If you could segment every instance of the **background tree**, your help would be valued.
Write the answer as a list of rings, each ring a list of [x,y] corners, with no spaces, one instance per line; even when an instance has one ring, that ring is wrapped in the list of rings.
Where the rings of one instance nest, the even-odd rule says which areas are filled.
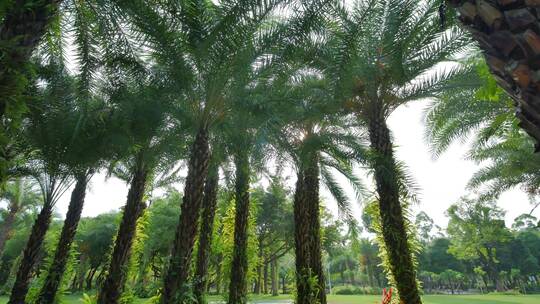
[[[504,212],[493,204],[489,203],[476,202],[468,199],[463,199],[459,203],[450,207],[447,212],[450,218],[448,229],[448,233],[452,238],[452,242],[449,251],[461,260],[471,260],[478,259],[484,269],[499,292],[503,289],[501,280],[500,282],[497,255],[497,245],[507,243],[510,238],[510,232],[506,229],[503,218]]]
[[[12,237],[14,228],[18,217],[20,213],[24,213],[30,209],[36,207],[39,203],[39,195],[36,191],[35,187],[30,180],[19,178],[13,181],[8,183],[4,190],[0,193],[0,198],[7,201],[7,206],[2,215],[2,226],[0,234],[0,255],[2,254],[6,243]]]

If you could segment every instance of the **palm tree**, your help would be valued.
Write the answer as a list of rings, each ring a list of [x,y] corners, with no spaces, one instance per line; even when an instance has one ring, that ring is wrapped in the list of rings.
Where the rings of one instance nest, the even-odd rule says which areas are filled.
[[[62,66],[53,63],[43,68],[41,75],[48,85],[43,88],[36,88],[36,102],[32,107],[25,125],[25,132],[28,143],[35,149],[34,158],[27,163],[28,170],[37,181],[40,187],[43,200],[43,206],[32,228],[31,233],[25,248],[8,303],[24,303],[29,286],[33,268],[37,261],[51,218],[54,205],[71,184],[72,180],[69,171],[65,165],[64,159],[74,156],[69,154],[74,152],[71,142],[74,135],[73,122],[74,117],[70,115],[73,108],[71,94],[73,86],[73,80],[67,76]]]
[[[68,261],[71,245],[73,243],[83,208],[87,185],[94,173],[106,159],[114,156],[116,152],[113,145],[109,144],[111,137],[104,125],[103,116],[108,114],[109,110],[100,101],[86,100],[86,104],[80,104],[76,109],[81,109],[79,114],[76,110],[72,115],[77,125],[73,127],[76,131],[73,136],[72,143],[74,157],[63,160],[76,181],[72,192],[68,210],[56,249],[53,261],[48,270],[47,275],[36,302],[45,304],[54,302],[59,287]]]
[[[212,124],[226,112],[223,101],[235,72],[250,66],[251,60],[246,63],[242,46],[252,38],[262,22],[283,0],[261,2],[252,0],[244,0],[235,2],[191,1],[155,3],[151,6],[142,0],[124,4],[124,9],[129,12],[130,20],[144,39],[149,53],[161,68],[162,75],[168,82],[170,92],[175,95],[179,107],[192,126],[191,154],[188,160],[188,174],[186,180],[179,224],[176,234],[169,266],[166,272],[162,299],[164,303],[170,303],[174,299],[181,300],[186,295],[187,283],[191,268],[191,258],[196,235],[210,156],[209,149],[209,140]]]
[[[269,97],[275,102],[276,116],[281,123],[276,125],[278,129],[272,139],[278,149],[289,155],[296,169],[297,179],[294,197],[295,242],[297,287],[297,303],[326,303],[325,281],[321,245],[319,184],[323,183],[338,202],[339,210],[350,220],[350,203],[344,191],[336,181],[333,173],[337,171],[350,182],[359,197],[364,191],[361,181],[352,173],[352,162],[363,161],[361,153],[364,148],[359,136],[353,131],[359,127],[350,122],[350,118],[338,112],[338,107],[328,103],[330,97],[329,83],[318,73],[306,75],[306,71],[297,67],[269,83],[276,94]]]
[[[334,80],[334,97],[359,120],[368,131],[371,150],[370,162],[376,184],[382,225],[382,230],[390,264],[390,272],[394,279],[401,300],[406,303],[421,303],[411,249],[409,244],[402,203],[404,200],[403,193],[407,192],[400,166],[395,158],[390,131],[386,123],[388,116],[399,106],[411,101],[431,97],[444,90],[446,81],[460,70],[434,71],[439,63],[452,60],[452,56],[466,49],[468,42],[466,37],[457,27],[441,28],[438,15],[439,1],[426,1],[419,5],[417,1],[397,0],[387,1],[358,1],[350,8],[336,6],[335,13],[337,19],[330,27],[327,40],[322,42],[320,66],[325,72],[327,78]]]
[[[534,153],[532,148],[533,142],[522,132],[517,128],[518,121],[513,112],[514,104],[511,97],[502,89],[498,87],[495,78],[491,76],[488,67],[475,56],[469,63],[469,72],[454,80],[455,88],[448,90],[432,101],[428,109],[426,117],[427,138],[435,155],[439,155],[446,150],[451,143],[471,139],[473,144],[468,154],[469,158],[479,163],[490,163],[481,168],[472,178],[469,183],[469,187],[481,190],[481,198],[487,200],[497,199],[503,192],[519,185],[533,198],[538,195],[539,178],[538,171],[538,155]]]
[[[39,204],[39,195],[35,192],[34,185],[29,181],[22,178],[17,178],[12,182],[8,182],[5,189],[0,194],[0,198],[8,201],[7,212],[3,218],[2,227],[0,231],[0,255],[2,254],[6,243],[11,237],[13,233],[13,229],[17,219],[17,217],[20,213],[24,213],[27,209],[31,208]]]
[[[536,152],[540,151],[540,100],[537,91],[537,81],[533,76],[537,69],[536,65],[540,35],[538,28],[540,21],[537,11],[537,4],[533,1],[505,2],[476,0],[472,1],[456,0],[446,0],[450,5],[456,8],[459,13],[459,19],[471,33],[483,51],[487,62],[499,85],[509,93],[515,101],[517,109],[516,114],[520,121],[520,127],[536,140]]]
[[[149,79],[136,78],[137,83],[132,79],[127,79],[125,85],[120,85],[115,81],[110,95],[112,100],[118,108],[111,120],[122,139],[120,142],[127,147],[127,155],[112,162],[112,172],[122,176],[129,181],[130,186],[122,218],[109,264],[107,275],[98,293],[98,303],[118,303],[122,294],[127,274],[127,268],[131,249],[136,232],[137,221],[142,215],[146,207],[145,198],[148,188],[156,173],[171,171],[176,159],[182,155],[184,147],[176,143],[175,138],[178,134],[183,134],[177,129],[180,125],[170,116],[171,112],[170,103],[166,96],[160,94],[159,82],[153,82],[155,75],[150,75]]]

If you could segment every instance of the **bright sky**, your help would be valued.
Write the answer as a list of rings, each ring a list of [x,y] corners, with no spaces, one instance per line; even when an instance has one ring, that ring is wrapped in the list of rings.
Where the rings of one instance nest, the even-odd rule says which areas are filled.
[[[452,146],[449,151],[434,160],[424,140],[424,129],[422,120],[425,103],[418,102],[396,110],[390,118],[389,125],[393,132],[398,159],[405,162],[417,183],[421,187],[420,204],[414,207],[416,211],[422,210],[432,217],[439,226],[445,227],[447,223],[445,212],[448,207],[462,196],[467,193],[466,186],[469,179],[478,168],[476,164],[463,158],[466,151],[466,145],[457,143]],[[89,191],[87,193],[83,216],[92,216],[113,210],[117,210],[125,204],[128,189],[125,183],[115,178],[106,179],[102,173],[92,179]],[[518,188],[503,195],[499,201],[499,206],[507,211],[506,218],[507,225],[510,226],[514,218],[523,213],[529,212],[531,208],[526,195]],[[57,210],[62,216],[66,213],[70,195],[68,191],[57,204]],[[294,185],[294,179],[289,179],[291,189]],[[540,210],[537,210],[535,216],[540,217]],[[330,203],[330,209],[336,209]]]

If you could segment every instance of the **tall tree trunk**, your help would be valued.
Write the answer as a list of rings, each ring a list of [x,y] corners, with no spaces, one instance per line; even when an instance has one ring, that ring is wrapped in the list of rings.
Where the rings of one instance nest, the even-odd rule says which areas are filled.
[[[10,6],[2,20],[0,27],[0,42],[3,46],[0,50],[0,119],[1,121],[8,106],[8,102],[15,99],[25,89],[24,80],[20,75],[24,73],[26,64],[30,57],[32,52],[39,42],[46,30],[48,24],[56,12],[61,1],[59,0],[15,0]]]
[[[263,245],[262,238],[263,237],[259,236],[258,245],[258,256],[259,262],[257,266],[257,278],[255,284],[254,290],[253,292],[257,295],[261,293],[263,280],[263,267],[262,263],[264,262],[263,257]]]
[[[31,231],[29,239],[23,252],[22,258],[17,273],[15,282],[13,286],[8,304],[24,304],[32,275],[32,271],[37,261],[45,236],[50,224],[53,206],[53,203],[51,195],[47,195],[43,208],[35,221]]]
[[[9,207],[8,206],[9,211],[4,220],[4,222],[2,228],[0,232],[0,256],[1,258],[6,243],[11,237],[13,232],[13,228],[16,218],[17,215],[19,211],[19,205],[14,203],[10,202]]]
[[[540,81],[535,75],[539,72],[540,62],[538,55],[540,51],[540,14],[538,10],[539,1],[494,1],[472,0],[446,0],[460,12],[460,20],[470,31],[479,44],[484,53],[487,62],[497,81],[515,100],[517,109],[516,114],[520,121],[520,127],[537,140],[536,151],[540,153],[540,94],[538,89],[540,85]]]
[[[268,263],[266,260],[264,263],[263,269],[263,273],[262,290],[263,294],[268,294]]]
[[[238,153],[235,157],[236,174],[235,179],[235,185],[236,191],[235,195],[236,207],[235,219],[234,244],[231,271],[231,278],[229,288],[229,293],[228,304],[243,304],[247,303],[247,282],[248,260],[247,252],[248,240],[248,226],[250,203],[249,189],[250,181],[250,172],[249,155],[244,151]]]
[[[180,303],[187,294],[186,286],[191,266],[191,260],[199,219],[199,215],[203,198],[205,180],[208,172],[209,158],[209,147],[207,129],[203,126],[199,131],[193,144],[189,164],[179,222],[177,229],[173,248],[169,267],[165,277],[162,298],[163,303],[167,304]]]
[[[272,296],[278,296],[279,292],[278,291],[278,270],[277,259],[273,259],[270,264],[271,266],[271,290]]]
[[[421,303],[421,300],[416,279],[416,271],[413,262],[412,253],[408,241],[408,233],[406,227],[402,206],[400,202],[400,194],[397,173],[397,166],[394,158],[390,132],[385,120],[385,112],[382,106],[376,105],[368,116],[369,135],[372,149],[374,153],[373,166],[377,192],[379,200],[380,215],[383,235],[390,265],[390,270],[395,280],[401,301],[407,304],[414,304]]]
[[[198,254],[197,258],[195,279],[194,286],[194,292],[199,304],[207,303],[204,296],[206,292],[208,283],[208,267],[212,240],[214,221],[217,204],[217,196],[219,177],[218,169],[216,165],[212,165],[209,169],[208,176],[206,180],[204,191],[203,206],[201,217]]]
[[[50,267],[44,284],[41,289],[39,296],[36,303],[43,304],[50,304],[54,303],[55,296],[59,287],[64,273],[72,243],[74,239],[83,208],[89,174],[85,173],[77,177],[77,181],[74,189],[72,192],[67,214],[64,223],[53,261]]]
[[[316,276],[318,284],[316,292],[318,296],[320,304],[327,304],[325,285],[324,269],[322,263],[321,238],[319,195],[319,176],[318,157],[316,153],[312,153],[307,161],[307,168],[305,172],[305,188],[309,213],[309,229],[310,267],[313,275]]]
[[[148,173],[148,169],[142,159],[142,155],[138,155],[136,167],[134,171],[129,190],[126,205],[124,209],[121,223],[117,235],[108,270],[107,276],[101,286],[98,296],[98,304],[114,304],[118,303],[123,291],[127,275],[128,265],[131,249],[136,232],[137,222],[146,207],[143,200]]]
[[[294,213],[295,257],[296,275],[296,299],[295,303],[300,304],[309,304],[313,303],[312,298],[312,293],[309,282],[311,276],[310,263],[310,250],[309,241],[310,225],[309,221],[310,215],[310,211],[305,192],[304,176],[302,168],[298,168],[296,187],[295,191],[293,211]]]

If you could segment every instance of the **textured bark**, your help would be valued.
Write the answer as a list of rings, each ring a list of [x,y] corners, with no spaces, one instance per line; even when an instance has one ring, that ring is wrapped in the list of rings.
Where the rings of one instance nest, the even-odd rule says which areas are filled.
[[[18,75],[24,72],[24,68],[30,57],[32,52],[39,42],[46,30],[47,26],[52,18],[55,14],[61,1],[59,0],[15,0],[3,19],[0,28],[0,42],[3,46],[0,50],[0,119],[2,119],[9,101],[21,93],[24,86],[19,85],[20,79]]]
[[[209,170],[204,189],[203,207],[201,217],[199,241],[194,288],[194,292],[199,304],[202,304],[206,302],[204,296],[206,292],[208,284],[208,269],[211,247],[215,215],[217,204],[217,198],[219,175],[217,166],[212,166]]]
[[[485,0],[447,0],[449,4],[458,9],[460,20],[478,42],[485,55],[486,61],[498,82],[515,100],[517,109],[516,114],[520,121],[520,126],[537,141],[536,152],[540,152],[540,34],[540,2],[536,0],[507,0],[503,1]]]
[[[268,294],[268,263],[265,261],[263,269],[263,282],[262,286],[263,290],[263,294]]]
[[[327,304],[325,285],[324,270],[322,262],[321,238],[319,195],[319,176],[318,157],[314,152],[309,159],[305,173],[305,187],[307,202],[309,210],[309,239],[310,261],[310,267],[313,275],[317,277],[318,286],[316,292],[318,296],[320,304]]]
[[[253,292],[256,294],[260,294],[262,289],[263,275],[263,268],[260,262],[257,266],[257,280],[256,280]],[[262,239],[263,238],[259,237],[258,243],[258,255],[259,261],[263,261],[263,248]]]
[[[270,264],[271,266],[271,294],[274,296],[278,296],[279,292],[278,291],[278,270],[277,259],[273,259]]]
[[[77,181],[74,189],[72,192],[67,214],[64,223],[53,261],[49,269],[47,276],[36,303],[43,304],[50,304],[54,303],[55,297],[61,282],[69,256],[70,249],[76,233],[84,204],[85,197],[88,178],[87,174],[82,175],[77,177]]]
[[[180,303],[187,294],[186,286],[191,266],[192,253],[197,232],[199,217],[203,196],[205,180],[208,172],[209,158],[209,147],[207,130],[203,127],[199,131],[193,144],[189,161],[189,165],[179,223],[177,229],[174,243],[169,267],[165,277],[162,301],[167,304]]]
[[[102,284],[98,296],[98,304],[114,304],[118,303],[123,291],[127,274],[127,269],[132,245],[135,238],[137,222],[146,207],[143,201],[147,179],[148,171],[141,158],[142,157],[138,157],[137,164],[131,181],[126,204],[124,209],[121,223],[117,235],[106,278]]]
[[[17,272],[16,279],[12,289],[10,298],[8,304],[24,304],[27,293],[29,288],[30,280],[32,276],[32,271],[38,259],[39,253],[43,244],[44,238],[50,224],[53,206],[52,198],[50,196],[46,198],[45,203],[33,226],[27,243],[23,253],[19,268]]]
[[[295,246],[296,280],[296,299],[295,303],[300,304],[312,304],[312,299],[311,289],[308,281],[311,276],[310,265],[309,228],[309,218],[310,216],[305,193],[304,176],[302,171],[300,168],[298,173],[294,198],[294,222]]]
[[[401,301],[406,304],[414,304],[421,303],[421,301],[416,279],[416,271],[413,262],[412,254],[408,242],[408,236],[400,198],[396,164],[393,153],[393,149],[389,130],[386,124],[384,110],[379,106],[375,106],[368,118],[369,135],[372,149],[374,153],[374,174],[379,202],[380,213],[382,228],[382,232],[386,247],[390,264],[392,274],[395,279]]]
[[[247,282],[248,260],[247,254],[248,238],[248,225],[250,204],[249,187],[250,172],[249,157],[246,153],[240,153],[235,158],[236,173],[235,180],[235,197],[236,207],[235,220],[234,243],[229,290],[228,304],[243,304],[247,303]]]

